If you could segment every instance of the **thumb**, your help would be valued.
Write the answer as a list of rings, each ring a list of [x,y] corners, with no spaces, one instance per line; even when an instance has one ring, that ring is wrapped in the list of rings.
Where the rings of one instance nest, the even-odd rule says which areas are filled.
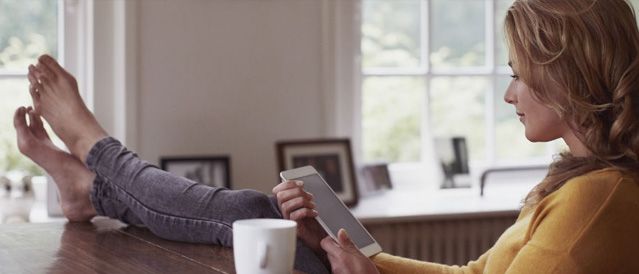
[[[341,247],[345,249],[357,249],[357,248],[354,243],[353,243],[344,229],[340,229],[338,232],[338,242]]]

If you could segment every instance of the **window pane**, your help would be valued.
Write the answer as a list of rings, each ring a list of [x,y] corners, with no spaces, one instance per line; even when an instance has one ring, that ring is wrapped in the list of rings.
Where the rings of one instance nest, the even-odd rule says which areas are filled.
[[[431,6],[430,12],[432,25],[430,28],[432,32],[431,39],[431,44],[430,61],[433,68],[464,67],[468,67],[481,66],[485,65],[485,1],[469,0],[433,0]]]
[[[496,109],[495,113],[496,133],[496,154],[498,159],[511,158],[520,158],[536,156],[542,156],[546,154],[546,143],[533,143],[527,140],[525,136],[525,130],[523,125],[516,114],[514,106],[506,103],[503,99],[507,88],[512,78],[505,76],[500,76],[497,81],[495,101],[495,105]]]
[[[628,1],[630,2],[632,6],[635,11],[635,15],[637,16],[639,11],[639,0],[632,0]],[[639,22],[637,22],[637,23],[639,27]]]
[[[7,171],[14,170],[29,171],[33,175],[43,175],[42,171],[18,151],[16,139],[16,133],[13,124],[13,112],[20,106],[27,106],[32,104],[28,90],[28,81],[23,78],[19,79],[0,79],[0,83],[2,98],[7,98],[0,101],[0,135],[0,173]]]
[[[361,43],[362,57],[362,66],[365,68],[378,68],[382,67],[393,68],[413,68],[420,67],[421,63],[420,22],[420,1],[414,0],[394,0],[390,1],[362,1],[362,38]]]
[[[362,136],[364,161],[415,162],[420,161],[421,139],[422,110],[424,99],[424,82],[422,77],[368,77],[363,80],[362,99]]]
[[[481,159],[485,157],[485,110],[484,95],[486,88],[486,79],[483,77],[436,77],[431,80],[430,99],[430,121],[433,138],[465,137],[467,141],[469,154],[469,159]]]
[[[496,66],[507,66],[508,60],[508,50],[506,46],[503,28],[505,16],[508,9],[512,4],[515,0],[497,0],[496,3],[495,20],[495,24],[496,28],[495,32],[496,58]]]
[[[47,53],[57,58],[58,51],[57,42],[58,31],[57,8],[58,1],[50,0],[0,0],[0,68],[21,69],[26,69],[28,65],[34,62],[39,55]]]

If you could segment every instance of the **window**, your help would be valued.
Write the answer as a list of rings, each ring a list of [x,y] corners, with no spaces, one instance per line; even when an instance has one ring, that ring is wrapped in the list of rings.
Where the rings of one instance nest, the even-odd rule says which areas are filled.
[[[423,162],[432,138],[466,137],[470,161],[490,166],[521,161],[529,165],[531,161],[549,162],[550,156],[566,145],[555,142],[547,144],[526,141],[523,127],[514,112],[514,108],[503,101],[503,95],[510,81],[511,70],[507,65],[507,53],[502,34],[503,19],[507,8],[512,4],[513,0],[389,0],[362,0],[361,12],[361,133],[362,159],[366,162],[383,160],[393,163]]]
[[[0,93],[2,97],[0,101],[0,149],[0,174],[5,172],[14,170],[27,171],[34,175],[44,175],[43,171],[27,158],[20,154],[17,148],[15,131],[13,127],[13,112],[20,106],[32,105],[28,90],[27,66],[36,62],[39,55],[46,53],[56,58],[60,55],[60,38],[62,34],[59,27],[59,6],[61,2],[49,0],[0,0]]]

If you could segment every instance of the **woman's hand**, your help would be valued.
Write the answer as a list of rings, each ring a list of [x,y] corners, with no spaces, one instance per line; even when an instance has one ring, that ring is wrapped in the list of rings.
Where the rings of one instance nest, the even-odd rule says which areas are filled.
[[[312,209],[316,207],[312,201],[313,195],[302,189],[303,181],[287,181],[279,184],[273,189],[273,193],[276,197],[284,219],[288,219],[297,222],[297,234],[299,238],[317,254],[321,258],[326,257],[320,245],[321,240],[327,235],[315,218],[319,215],[317,211]]]
[[[338,233],[338,244],[330,237],[324,238],[321,242],[321,246],[327,253],[332,269],[332,273],[339,274],[351,273],[364,274],[377,274],[379,273],[372,261],[360,251],[350,239],[344,229],[340,229]]]

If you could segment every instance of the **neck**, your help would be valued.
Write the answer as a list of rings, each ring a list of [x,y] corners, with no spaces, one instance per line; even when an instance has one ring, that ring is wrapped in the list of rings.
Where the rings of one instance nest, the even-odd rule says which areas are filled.
[[[565,141],[569,148],[572,155],[576,157],[586,157],[591,155],[591,153],[581,140],[571,131],[569,131],[561,138]]]

